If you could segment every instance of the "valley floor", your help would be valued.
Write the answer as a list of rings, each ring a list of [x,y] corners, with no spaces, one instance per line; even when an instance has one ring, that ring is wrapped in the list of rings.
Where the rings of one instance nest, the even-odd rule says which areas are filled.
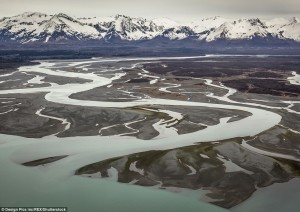
[[[193,211],[197,210],[220,211],[227,209],[234,211],[293,211],[299,204],[296,198],[299,193],[300,155],[300,111],[299,56],[241,55],[204,55],[180,57],[103,58],[36,61],[16,69],[8,69],[0,75],[0,155],[1,181],[0,204],[4,206],[66,206],[71,211],[155,211]],[[270,194],[276,191],[275,198]],[[288,195],[290,200],[284,201]]]

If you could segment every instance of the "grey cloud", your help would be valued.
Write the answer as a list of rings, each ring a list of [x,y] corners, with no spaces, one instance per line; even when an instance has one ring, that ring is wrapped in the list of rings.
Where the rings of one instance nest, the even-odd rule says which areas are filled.
[[[260,17],[269,16],[294,16],[300,14],[300,0],[263,0],[265,1],[257,0],[246,1],[238,0],[180,0],[182,1],[175,0],[128,0],[124,1],[116,0],[49,0],[0,0],[0,16],[9,16],[28,11],[35,11],[53,14],[54,13],[63,12],[71,15],[80,16],[105,16],[117,14],[123,14],[135,16],[154,17],[168,17],[179,20],[185,20],[217,15],[226,16],[233,16],[237,17],[248,16],[256,16]]]

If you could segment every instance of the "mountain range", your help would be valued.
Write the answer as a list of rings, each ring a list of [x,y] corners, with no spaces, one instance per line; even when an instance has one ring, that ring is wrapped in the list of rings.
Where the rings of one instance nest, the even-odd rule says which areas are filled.
[[[211,44],[223,41],[240,42],[244,41],[249,42],[291,44],[299,45],[300,41],[300,19],[295,17],[290,19],[282,18],[277,18],[270,20],[263,20],[258,18],[250,19],[226,19],[219,17],[206,18],[198,21],[184,24],[176,22],[166,18],[149,19],[132,17],[122,15],[118,15],[109,17],[75,18],[62,13],[50,15],[39,13],[31,13],[27,12],[22,14],[10,17],[5,17],[0,20],[0,43],[19,43],[23,44],[34,43],[42,43],[47,44],[73,42],[87,42],[91,41],[111,43],[118,42],[169,41],[187,41],[195,43],[202,43]]]

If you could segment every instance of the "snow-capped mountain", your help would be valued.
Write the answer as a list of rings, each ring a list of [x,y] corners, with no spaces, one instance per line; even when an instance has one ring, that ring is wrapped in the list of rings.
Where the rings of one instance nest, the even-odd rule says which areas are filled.
[[[98,18],[84,19],[86,18],[81,19],[82,23],[86,24],[95,28],[100,32],[104,39],[118,38],[124,40],[138,40],[151,39],[158,35],[159,32],[164,29],[160,27],[153,22],[143,18],[134,18],[122,15],[117,15],[114,17]]]
[[[251,19],[238,19],[234,20],[217,17],[203,19],[185,24],[181,24],[166,18],[159,18],[151,20],[143,18],[138,18],[121,15],[109,17],[77,18],[66,15],[61,13],[53,15],[49,15],[40,13],[24,13],[19,15],[0,19],[0,42],[16,42],[25,44],[38,42],[47,43],[74,41],[84,42],[85,41],[103,41],[107,42],[122,41],[138,41],[151,40],[157,38],[162,38],[170,40],[185,40],[185,39],[204,42],[208,43],[220,40],[252,40],[253,38],[276,39],[282,41],[291,41],[300,42],[300,22],[298,18],[287,19],[279,18],[271,20]]]
[[[68,40],[100,39],[101,36],[97,29],[88,25],[84,24],[77,20],[71,17],[61,13],[54,15],[49,15],[38,13],[24,13],[20,15],[8,18],[4,18],[0,20],[0,37],[17,41],[23,43],[38,41],[45,42],[51,41]]]
[[[225,22],[218,27],[210,30],[205,35],[200,38],[204,39],[209,42],[209,41],[213,41],[219,39],[235,40],[240,39],[250,39],[254,37],[266,37],[270,34],[267,29],[267,26],[258,19],[238,19],[240,20],[229,22]]]
[[[295,17],[293,18],[288,20],[288,19],[279,18],[273,19],[269,21],[266,22],[267,27],[270,32],[277,35],[281,38],[285,39],[285,38],[294,40],[299,42],[300,40],[300,19]]]
[[[224,23],[230,21],[230,20],[222,18],[218,16],[215,17],[207,18],[199,20],[200,21],[193,22],[190,24],[192,29],[197,33],[202,33],[209,30],[214,29],[220,26]]]
[[[43,40],[47,43],[51,38],[51,40],[66,39],[76,39],[80,40],[87,39],[96,39],[101,38],[100,34],[94,27],[84,24],[77,20],[69,16],[60,13],[51,17],[49,20],[43,22],[33,33],[33,39],[36,40]]]

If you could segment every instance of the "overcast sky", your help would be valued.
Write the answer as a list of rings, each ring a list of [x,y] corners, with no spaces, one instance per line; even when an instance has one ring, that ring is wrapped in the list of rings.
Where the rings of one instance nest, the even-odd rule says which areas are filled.
[[[51,14],[62,12],[70,15],[79,17],[108,16],[117,14],[121,14],[140,17],[139,16],[151,18],[160,17],[165,17],[177,20],[178,21],[190,21],[205,17],[216,16],[239,18],[248,17],[259,17],[263,18],[300,16],[300,0],[220,0],[122,0],[38,0],[0,0],[0,16],[10,16],[29,11],[32,12],[41,12]]]

